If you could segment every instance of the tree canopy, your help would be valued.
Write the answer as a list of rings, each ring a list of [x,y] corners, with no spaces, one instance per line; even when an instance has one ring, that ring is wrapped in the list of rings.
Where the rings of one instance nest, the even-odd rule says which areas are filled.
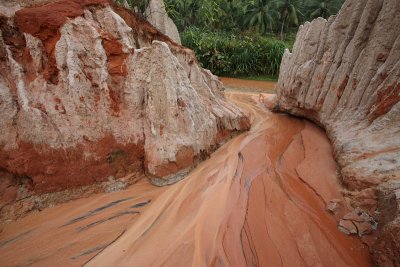
[[[229,32],[255,31],[263,35],[279,34],[282,39],[285,33],[295,31],[300,24],[318,17],[328,18],[337,13],[344,1],[345,0],[241,0],[165,0],[168,13],[173,19],[177,25],[180,31],[184,31],[189,27],[194,26],[200,28],[205,28],[211,31],[217,31],[221,30]]]

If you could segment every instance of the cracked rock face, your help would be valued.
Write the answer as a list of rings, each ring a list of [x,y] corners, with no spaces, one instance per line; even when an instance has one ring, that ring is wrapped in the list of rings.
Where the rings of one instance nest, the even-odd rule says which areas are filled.
[[[181,178],[183,174],[205,157],[234,132],[249,129],[249,120],[238,108],[225,100],[222,85],[214,75],[200,67],[192,51],[178,45],[145,21],[119,6],[115,6],[104,0],[66,0],[23,9],[2,7],[0,21],[0,172],[8,176],[27,177],[29,186],[36,194],[52,192],[126,176],[131,173],[146,173],[159,185],[173,182]]]
[[[341,169],[343,181],[351,192],[353,204],[371,211],[377,206],[373,188],[384,182],[394,183],[400,179],[400,20],[400,2],[396,0],[347,0],[338,15],[327,20],[320,18],[306,24],[300,28],[292,53],[286,51],[283,59],[277,88],[276,109],[313,120],[325,128],[333,144],[335,156]]]

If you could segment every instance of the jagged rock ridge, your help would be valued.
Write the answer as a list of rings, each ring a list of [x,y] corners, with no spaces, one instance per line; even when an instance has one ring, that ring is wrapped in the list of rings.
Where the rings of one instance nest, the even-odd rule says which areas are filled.
[[[354,206],[360,206],[373,213],[377,205],[375,191],[375,187],[384,182],[392,184],[400,179],[400,22],[400,2],[396,0],[347,0],[337,16],[331,18],[327,21],[321,18],[306,24],[300,28],[292,53],[286,51],[283,59],[277,88],[276,109],[311,119],[324,127],[333,144],[335,156],[341,169],[343,181],[347,186]],[[386,254],[382,253],[379,263],[385,265],[397,257],[389,257],[384,260]],[[389,250],[396,251],[393,242],[382,246]],[[395,231],[393,226],[388,232]],[[395,265],[400,263],[393,261]],[[398,243],[400,239],[397,235]]]
[[[5,201],[14,201],[19,193],[6,191],[16,186],[38,194],[57,191],[122,177],[131,173],[146,173],[159,185],[176,181],[197,162],[203,159],[231,134],[249,128],[249,120],[238,108],[225,100],[219,80],[208,71],[200,67],[192,51],[179,45],[158,31],[146,21],[126,9],[103,0],[65,0],[21,9],[0,16],[0,170],[3,194],[8,196]]]

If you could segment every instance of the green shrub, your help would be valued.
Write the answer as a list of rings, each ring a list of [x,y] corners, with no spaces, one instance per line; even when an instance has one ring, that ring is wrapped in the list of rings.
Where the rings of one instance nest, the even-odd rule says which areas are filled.
[[[279,40],[272,38],[264,37],[257,35],[251,37],[247,36],[238,36],[233,34],[209,32],[195,27],[191,27],[181,33],[182,44],[194,50],[198,59],[204,68],[210,69],[214,73],[218,75],[236,76],[249,75],[266,75],[277,76],[284,51],[289,45]]]

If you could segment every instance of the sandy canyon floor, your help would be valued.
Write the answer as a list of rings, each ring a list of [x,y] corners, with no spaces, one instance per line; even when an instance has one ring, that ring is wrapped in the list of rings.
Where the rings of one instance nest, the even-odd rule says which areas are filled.
[[[260,103],[259,87],[255,93],[232,89],[227,91],[228,98],[243,108],[251,117],[253,125],[251,130],[232,139],[213,154],[211,158],[197,166],[186,179],[172,186],[159,188],[151,185],[144,180],[123,191],[98,195],[66,203],[0,226],[0,266],[231,266],[371,266],[368,249],[358,238],[344,235],[337,228],[337,219],[348,211],[344,205],[335,216],[326,211],[326,204],[333,199],[345,202],[340,192],[341,188],[329,141],[322,130],[307,121],[280,114],[273,114]]]

